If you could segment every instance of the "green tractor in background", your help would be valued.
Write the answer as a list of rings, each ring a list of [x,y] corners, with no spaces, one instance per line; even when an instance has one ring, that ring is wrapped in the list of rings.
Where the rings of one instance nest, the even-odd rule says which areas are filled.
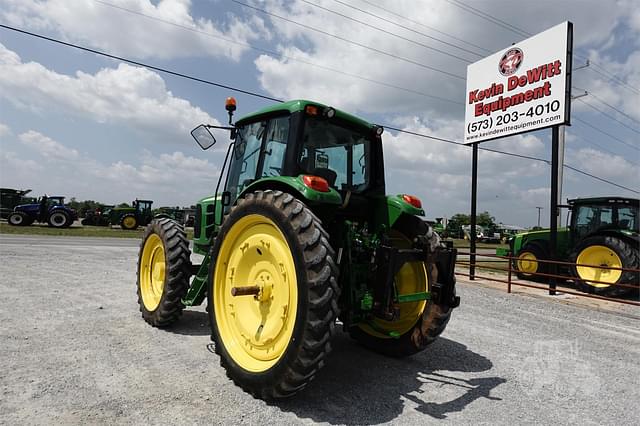
[[[145,226],[150,223],[153,218],[152,207],[153,201],[149,200],[141,200],[137,199],[132,202],[132,207],[115,207],[104,213],[108,218],[109,226],[118,225],[125,230],[134,230],[138,228],[138,226]]]
[[[559,267],[560,272],[572,277],[581,290],[592,293],[615,295],[627,293],[632,289],[612,284],[623,284],[640,287],[640,275],[636,272],[623,272],[619,270],[601,268],[597,266],[634,269],[640,268],[640,247],[639,218],[640,200],[620,197],[597,197],[568,200],[570,214],[567,227],[558,230],[557,260],[592,266]],[[535,280],[546,280],[546,277],[533,275],[537,273],[548,273],[550,265],[537,261],[549,259],[549,230],[542,230],[517,234],[509,239],[511,255],[518,258],[513,262],[519,278]],[[497,254],[506,255],[506,249],[499,250]]]
[[[424,214],[420,200],[408,194],[386,196],[381,133],[384,129],[349,114],[315,102],[296,100],[272,106],[243,117],[230,127],[200,125],[191,133],[204,150],[216,143],[209,128],[229,129],[232,138],[214,194],[197,203],[194,231],[193,251],[205,257],[200,265],[191,265],[189,245],[182,225],[168,218],[154,219],[145,230],[138,258],[137,281],[139,307],[146,322],[161,328],[176,322],[185,307],[199,305],[206,299],[215,348],[223,366],[236,384],[260,399],[288,397],[303,389],[325,363],[338,320],[356,341],[376,351],[393,356],[407,356],[422,351],[442,333],[460,299],[456,296],[454,271],[456,252],[451,245],[445,245],[421,218]],[[227,105],[230,125],[236,101],[229,97]]]

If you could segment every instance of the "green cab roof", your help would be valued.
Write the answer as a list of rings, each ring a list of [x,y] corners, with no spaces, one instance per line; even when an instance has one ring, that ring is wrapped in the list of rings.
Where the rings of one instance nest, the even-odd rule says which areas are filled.
[[[293,100],[268,106],[257,111],[243,116],[235,122],[237,125],[261,116],[269,115],[280,112],[286,112],[291,113],[303,111],[307,105],[313,105],[321,108],[325,108],[330,106],[317,102],[299,99],[301,100]],[[334,108],[336,112],[336,117],[356,125],[368,128],[372,128],[374,124],[355,116],[340,110]]]

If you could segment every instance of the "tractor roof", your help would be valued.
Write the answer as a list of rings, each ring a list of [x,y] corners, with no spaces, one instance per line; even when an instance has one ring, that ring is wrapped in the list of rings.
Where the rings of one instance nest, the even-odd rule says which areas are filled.
[[[631,198],[625,197],[611,196],[606,197],[595,197],[583,198],[569,199],[567,200],[570,205],[579,204],[591,204],[610,203],[614,204],[621,203],[627,203],[636,204],[640,203],[640,199]]]
[[[303,111],[307,105],[314,105],[323,108],[328,106],[320,103],[307,100],[293,100],[281,103],[266,107],[255,112],[246,115],[237,120],[236,124],[242,124],[242,122],[247,121],[260,116],[273,114],[279,112],[287,112],[291,113]],[[372,123],[367,122],[367,121],[340,110],[334,108],[336,112],[336,117],[350,122],[356,125],[370,128],[374,126]]]

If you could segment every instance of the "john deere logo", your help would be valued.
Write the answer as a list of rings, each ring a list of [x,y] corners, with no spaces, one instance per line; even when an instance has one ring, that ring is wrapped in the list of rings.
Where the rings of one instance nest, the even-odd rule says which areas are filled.
[[[518,48],[512,48],[507,51],[502,57],[499,63],[499,72],[505,76],[509,76],[515,73],[523,62],[524,55],[522,51]]]

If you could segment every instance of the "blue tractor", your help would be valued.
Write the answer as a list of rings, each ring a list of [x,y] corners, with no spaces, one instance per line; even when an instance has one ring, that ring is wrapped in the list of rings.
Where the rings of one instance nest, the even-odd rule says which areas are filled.
[[[58,196],[45,196],[39,199],[37,203],[19,205],[15,207],[13,212],[8,216],[8,224],[16,226],[26,226],[30,225],[34,222],[48,223],[49,226],[56,228],[68,228],[78,217],[77,212],[64,204],[64,197]]]

